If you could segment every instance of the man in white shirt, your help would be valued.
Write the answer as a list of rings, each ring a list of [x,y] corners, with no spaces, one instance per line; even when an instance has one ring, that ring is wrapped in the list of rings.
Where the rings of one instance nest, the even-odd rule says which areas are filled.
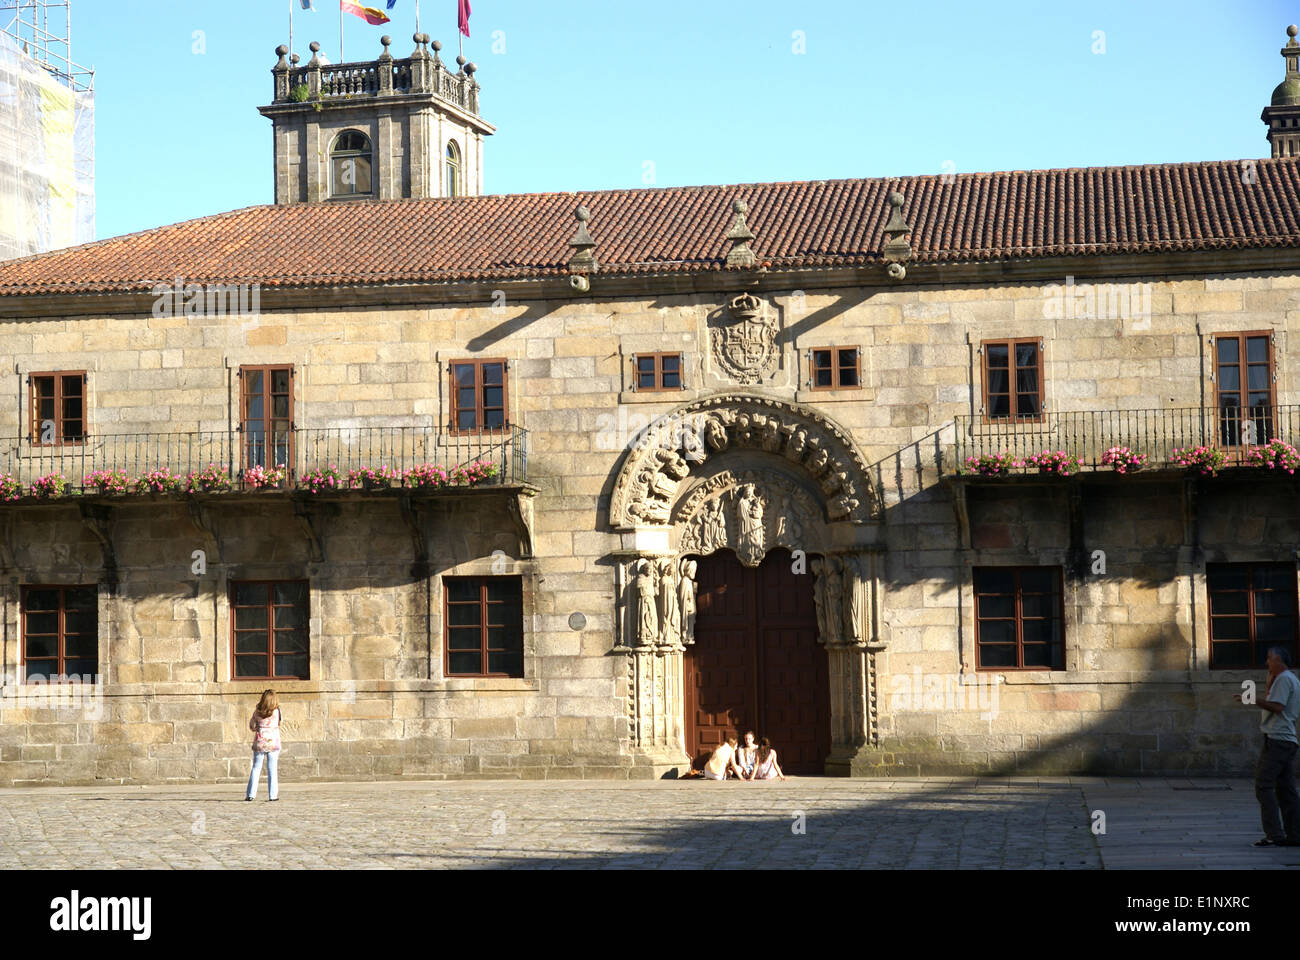
[[[1291,659],[1289,649],[1282,647],[1271,647],[1267,653],[1268,685],[1265,696],[1256,703],[1265,712],[1260,724],[1263,741],[1256,768],[1255,786],[1265,837],[1255,842],[1255,846],[1300,846],[1300,798],[1295,779],[1295,762],[1298,748],[1296,725],[1300,712],[1300,680],[1290,671]]]

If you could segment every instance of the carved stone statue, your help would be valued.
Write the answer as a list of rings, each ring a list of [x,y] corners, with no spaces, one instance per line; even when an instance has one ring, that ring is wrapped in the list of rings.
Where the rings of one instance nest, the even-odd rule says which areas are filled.
[[[707,445],[719,453],[727,448],[730,439],[725,426],[720,420],[714,417],[709,417],[704,428],[704,438]]]
[[[807,449],[808,437],[805,429],[799,427],[793,431],[783,452],[786,458],[797,463],[801,461]]]
[[[681,623],[681,637],[684,643],[689,644],[694,642],[694,637],[696,614],[696,585],[695,580],[697,569],[696,561],[687,559],[681,562],[681,575],[678,588]]]
[[[659,591],[662,628],[660,634],[660,643],[665,646],[674,647],[678,645],[681,622],[681,613],[677,594],[676,563],[673,559],[659,560]]]
[[[791,498],[788,494],[784,494],[778,500],[772,512],[776,520],[777,528],[773,538],[773,545],[782,545],[797,549],[806,549],[804,542],[804,531],[796,515],[796,511]]]
[[[666,523],[670,520],[671,508],[669,503],[660,500],[648,498],[644,500],[634,501],[629,508],[629,512],[632,517],[650,523]]]
[[[712,501],[705,505],[701,534],[701,552],[707,554],[711,553],[728,545],[727,519],[724,501],[720,498]]]
[[[860,557],[844,557],[844,598],[845,602],[844,619],[847,634],[845,640],[852,644],[860,644],[865,642],[864,631],[864,609],[866,598],[866,587]]]
[[[841,642],[843,622],[843,588],[838,560],[834,556],[825,558],[825,591],[826,641],[828,645],[835,645]]]
[[[751,567],[759,564],[766,552],[764,517],[764,503],[758,495],[754,484],[750,483],[742,487],[741,496],[737,502],[738,534],[737,553],[743,563]]]
[[[658,620],[656,610],[657,602],[652,565],[649,560],[643,559],[638,562],[635,583],[637,599],[637,643],[642,646],[652,646],[656,643],[658,634]]]
[[[826,642],[827,636],[825,602],[825,581],[824,574],[825,564],[821,557],[814,557],[811,561],[811,567],[814,578],[814,598],[819,639],[822,643]]]

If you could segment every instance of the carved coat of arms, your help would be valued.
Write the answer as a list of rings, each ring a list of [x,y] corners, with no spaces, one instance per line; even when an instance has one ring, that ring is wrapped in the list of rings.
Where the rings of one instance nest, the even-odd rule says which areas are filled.
[[[776,342],[777,327],[775,319],[765,316],[762,305],[758,299],[747,293],[734,298],[728,303],[727,316],[712,329],[711,336],[714,359],[721,369],[736,382],[743,384],[757,384],[771,377],[775,372],[780,357]]]

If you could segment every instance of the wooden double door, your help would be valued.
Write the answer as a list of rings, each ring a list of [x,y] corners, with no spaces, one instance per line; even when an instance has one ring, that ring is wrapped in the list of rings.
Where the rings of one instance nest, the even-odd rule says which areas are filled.
[[[786,774],[821,774],[830,751],[829,681],[827,654],[818,642],[812,572],[794,573],[789,551],[772,550],[757,569],[743,566],[731,551],[723,550],[698,560],[695,641],[684,654],[686,743],[696,767],[701,766],[711,751],[731,734],[742,740],[745,730],[770,739]]]

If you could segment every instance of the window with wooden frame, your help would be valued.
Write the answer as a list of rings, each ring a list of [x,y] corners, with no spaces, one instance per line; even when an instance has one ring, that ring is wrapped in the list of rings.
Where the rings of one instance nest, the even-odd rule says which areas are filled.
[[[1279,563],[1253,563],[1207,564],[1206,571],[1210,629],[1210,669],[1264,669],[1267,650],[1275,645],[1289,649],[1293,664],[1300,648],[1297,644],[1297,574],[1294,562]]]
[[[508,363],[503,359],[452,361],[450,365],[452,411],[451,430],[458,433],[494,431],[504,431],[508,425],[507,419],[508,401],[507,381]]]
[[[243,454],[243,469],[254,467],[272,468],[282,465],[293,469],[294,368],[289,365],[266,365],[262,366],[241,366],[241,413],[240,418]]]
[[[983,365],[984,411],[986,420],[1040,421],[1043,411],[1042,338],[984,341],[981,346]]]
[[[99,675],[98,656],[98,588],[91,586],[24,586],[21,592],[24,674],[27,682],[36,677],[49,678],[62,675],[95,676]]]
[[[232,649],[232,678],[265,680],[310,679],[309,586],[307,581],[233,581],[230,590]]]
[[[1268,330],[1235,334],[1216,334],[1214,340],[1216,406],[1219,411],[1219,441],[1221,446],[1233,446],[1267,444],[1274,436],[1274,377],[1272,352],[1273,336]]]
[[[86,396],[87,376],[85,371],[35,372],[28,376],[31,421],[29,427],[29,442],[35,445],[81,444],[86,440]]]
[[[859,352],[858,347],[823,347],[810,350],[810,385],[812,390],[825,390],[860,387]]]
[[[636,379],[635,392],[676,391],[682,389],[682,355],[678,353],[639,353],[635,355]]]
[[[523,678],[523,641],[522,580],[518,577],[488,577],[484,578],[444,578],[444,667],[446,676],[507,677]]]
[[[974,593],[976,608],[976,637],[979,669],[1064,669],[1062,568],[1058,567],[980,567],[973,570]]]

